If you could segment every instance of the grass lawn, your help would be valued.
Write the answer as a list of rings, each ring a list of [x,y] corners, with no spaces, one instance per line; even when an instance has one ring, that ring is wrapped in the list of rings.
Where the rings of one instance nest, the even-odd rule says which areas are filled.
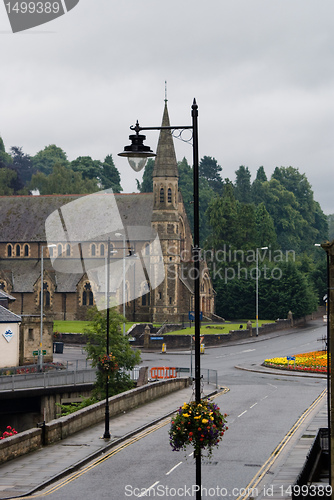
[[[201,335],[206,334],[204,335],[217,334],[228,334],[230,330],[239,330],[240,324],[244,325],[242,329],[246,329],[246,323],[241,323],[242,319],[238,322],[230,322],[222,323],[221,325],[201,325]],[[187,327],[187,328],[180,330],[174,332],[164,333],[164,335],[194,335],[194,327]],[[267,320],[258,320],[259,328],[263,324],[272,323],[275,321]],[[256,320],[251,320],[253,328],[254,330],[256,327]],[[208,329],[207,326],[211,326]]]
[[[87,321],[64,321],[58,320],[54,322],[53,332],[66,333],[83,333],[85,327],[89,327],[89,326],[91,322]],[[126,330],[127,331],[130,329],[133,324],[132,322],[125,322]],[[123,326],[120,327],[123,328]],[[153,325],[156,326],[158,325]]]

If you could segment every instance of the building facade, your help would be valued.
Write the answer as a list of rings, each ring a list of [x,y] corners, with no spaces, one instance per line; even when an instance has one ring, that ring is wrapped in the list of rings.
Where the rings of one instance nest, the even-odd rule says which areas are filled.
[[[75,208],[86,195],[15,196],[11,197],[0,197],[0,288],[17,299],[10,306],[13,313],[21,315],[34,315],[40,312],[42,295],[44,312],[56,319],[85,319],[89,308],[95,305],[98,294],[102,295],[107,292],[93,276],[103,273],[108,261],[112,274],[118,274],[122,285],[117,287],[111,285],[109,292],[122,313],[122,302],[126,303],[126,317],[129,321],[178,322],[188,319],[188,313],[194,309],[192,250],[192,237],[181,194],[178,188],[178,170],[171,131],[161,130],[153,174],[153,193],[133,194],[113,194],[102,192],[94,195],[101,207],[110,206],[111,197],[117,203],[118,229],[107,234],[105,227],[97,228],[100,223],[99,213],[87,212],[87,225],[78,218],[80,238],[69,238],[63,214],[71,202]],[[163,263],[164,279],[157,282],[157,286],[151,286],[143,261],[150,256],[153,234],[157,234],[161,249],[158,259]],[[214,311],[214,290],[205,262],[201,262],[201,309],[204,317],[210,318]],[[66,229],[54,232],[59,236],[51,241],[46,235],[45,222],[51,214],[59,214],[60,220],[59,225]],[[123,256],[133,256],[137,261],[122,274]],[[165,102],[162,126],[169,126],[168,108]],[[132,286],[129,273],[143,277],[140,282],[136,278],[136,287]],[[108,244],[112,250],[107,260]],[[40,275],[43,266],[43,281]]]

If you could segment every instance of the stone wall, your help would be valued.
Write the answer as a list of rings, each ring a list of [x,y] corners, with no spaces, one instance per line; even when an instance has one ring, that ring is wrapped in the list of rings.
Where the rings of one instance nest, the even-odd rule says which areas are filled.
[[[61,440],[73,434],[105,420],[105,401],[100,402],[78,411],[70,415],[53,420],[45,424],[44,429],[31,429],[0,441],[0,464],[35,450],[43,446],[43,442],[48,445]],[[190,382],[189,378],[177,378],[147,384],[112,397],[109,400],[109,407],[110,417],[117,415],[122,412],[131,410],[148,402],[188,386]]]

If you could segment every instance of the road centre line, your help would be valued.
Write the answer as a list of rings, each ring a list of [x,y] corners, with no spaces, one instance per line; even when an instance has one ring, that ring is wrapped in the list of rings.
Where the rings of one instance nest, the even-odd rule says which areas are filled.
[[[168,475],[172,472],[180,465],[184,462],[181,461],[177,464],[171,469],[165,474]]]
[[[239,416],[238,414],[238,418],[245,414],[247,411],[246,409],[244,412],[242,412]]]
[[[258,403],[257,402],[255,403],[251,406],[250,405],[250,409],[257,405]]]
[[[156,481],[155,483],[145,490],[139,495],[137,495],[138,499],[140,497],[147,496],[147,493],[152,489],[158,484],[159,484],[160,481]]]

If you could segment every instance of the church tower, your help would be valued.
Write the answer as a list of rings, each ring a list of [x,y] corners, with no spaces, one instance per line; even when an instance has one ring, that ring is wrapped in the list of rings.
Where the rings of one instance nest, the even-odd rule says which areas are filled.
[[[152,317],[154,322],[164,322],[175,323],[180,319],[178,314],[179,294],[180,248],[178,199],[178,170],[172,134],[170,130],[161,130],[158,143],[153,176],[153,191],[154,199],[152,219],[152,226],[159,235],[165,267],[165,281],[154,290],[151,305]],[[167,104],[166,99],[162,122],[162,127],[170,126]]]

